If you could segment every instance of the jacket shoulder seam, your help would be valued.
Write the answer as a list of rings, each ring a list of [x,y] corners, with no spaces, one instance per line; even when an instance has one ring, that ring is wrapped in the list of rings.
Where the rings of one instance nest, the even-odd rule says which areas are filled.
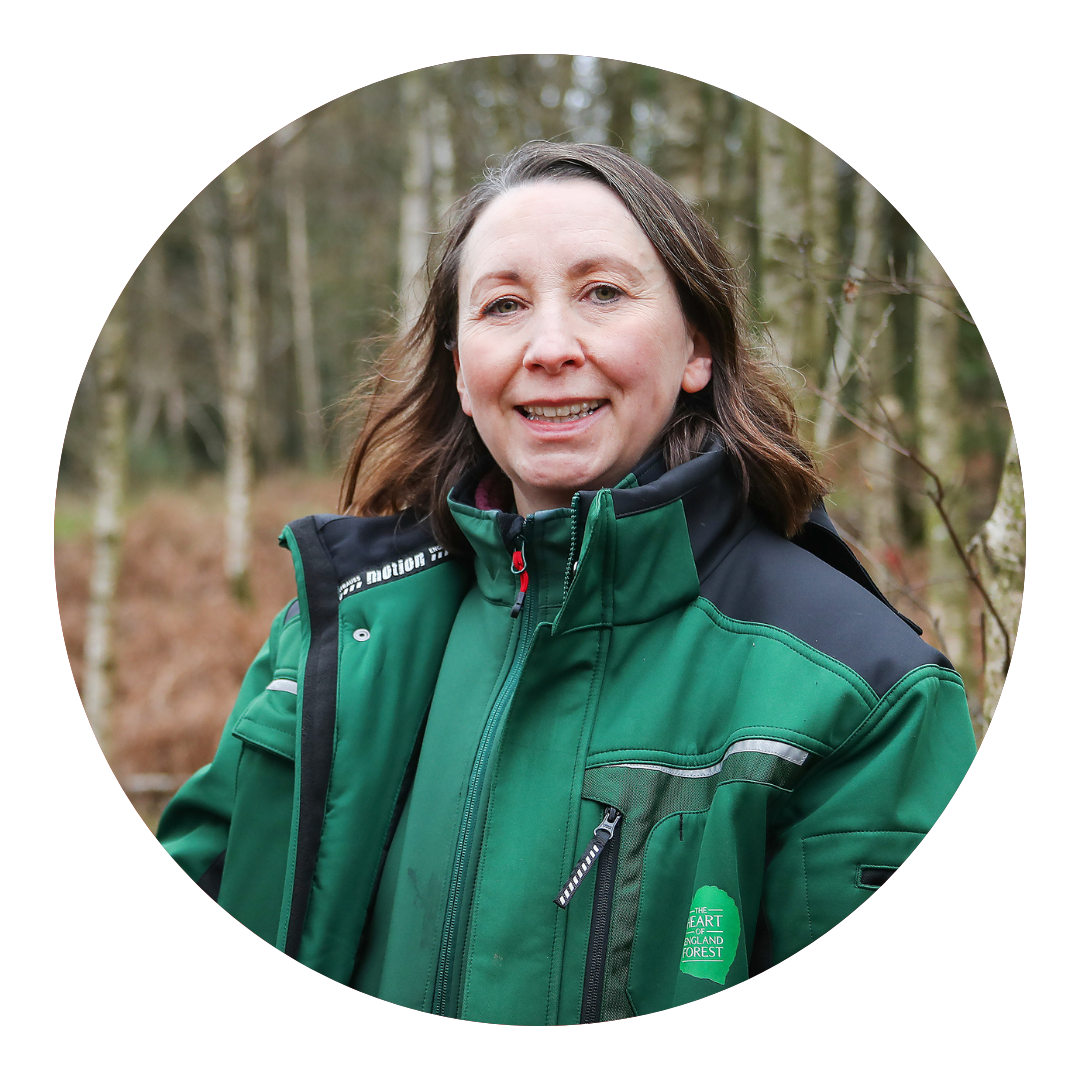
[[[754,634],[769,637],[825,670],[843,679],[852,686],[872,711],[881,700],[866,680],[851,667],[815,648],[787,630],[768,623],[737,620],[721,612],[707,597],[699,596],[695,604],[709,616],[720,628],[733,633],[748,635]]]
[[[294,604],[298,604],[298,598],[294,598],[281,608],[272,621],[268,641],[269,648],[268,659],[272,668],[276,668],[281,635],[286,622],[285,617]]]
[[[910,693],[922,683],[931,679],[958,684],[963,690],[963,679],[953,670],[930,664],[925,664],[911,670],[895,682],[881,697],[867,715],[834,750],[826,759],[831,761],[841,756],[865,737]]]

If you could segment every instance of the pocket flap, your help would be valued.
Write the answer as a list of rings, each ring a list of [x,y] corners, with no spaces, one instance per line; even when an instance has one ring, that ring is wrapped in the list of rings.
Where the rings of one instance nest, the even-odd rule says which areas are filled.
[[[844,919],[873,891],[885,882],[894,870],[901,865],[924,837],[925,833],[900,831],[852,831],[805,837],[802,841],[807,910],[811,937],[816,938]]]
[[[246,743],[291,761],[295,760],[296,724],[296,709],[297,699],[295,681],[283,678],[275,678],[262,693],[253,699],[233,729],[234,736]]]

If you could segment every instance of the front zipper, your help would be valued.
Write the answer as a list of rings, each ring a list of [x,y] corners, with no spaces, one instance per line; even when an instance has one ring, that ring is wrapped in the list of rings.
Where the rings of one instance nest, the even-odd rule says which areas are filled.
[[[576,535],[580,494],[575,494],[571,502],[570,527],[570,546],[564,573],[563,595],[564,601],[568,595],[572,581],[578,569],[577,540]]]
[[[512,573],[518,577],[518,590],[510,612],[511,618],[517,618],[521,612],[525,599],[529,582],[529,576],[527,570],[527,565],[524,555],[524,538],[519,540],[518,548],[512,553],[511,567]]]
[[[455,854],[434,985],[432,1012],[449,1016],[452,1005],[449,999],[458,936],[460,929],[462,900],[477,814],[488,762],[502,720],[514,695],[524,666],[536,619],[535,590],[529,592],[524,552],[524,530],[512,557],[511,569],[519,579],[519,588],[510,617],[520,620],[511,666],[483,728],[477,752],[470,775]]]
[[[586,956],[580,1022],[584,1024],[601,1021],[603,988],[621,833],[621,816],[615,808],[609,806],[605,813],[605,822],[612,818],[611,838],[603,847],[597,859],[597,873],[590,930]]]

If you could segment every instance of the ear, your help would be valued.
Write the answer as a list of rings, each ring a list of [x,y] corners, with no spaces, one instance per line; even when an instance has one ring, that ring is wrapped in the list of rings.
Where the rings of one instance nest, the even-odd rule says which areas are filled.
[[[710,344],[704,334],[691,327],[691,351],[682,377],[681,389],[689,393],[695,393],[705,388],[710,380],[712,364],[712,353]]]
[[[456,387],[460,400],[463,412],[468,416],[472,416],[471,400],[463,378],[462,371],[457,348],[456,347],[451,350],[456,376]]]

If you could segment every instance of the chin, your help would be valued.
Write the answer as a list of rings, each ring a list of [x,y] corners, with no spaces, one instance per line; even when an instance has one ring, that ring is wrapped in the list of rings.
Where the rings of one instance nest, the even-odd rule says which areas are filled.
[[[523,487],[568,506],[574,493],[580,490],[594,490],[620,482],[633,465],[619,472],[619,459],[593,453],[564,452],[534,453],[524,452],[519,455],[519,460],[510,464],[520,466],[514,470]]]
[[[566,495],[567,505],[571,496],[579,490],[593,490],[604,485],[603,477],[605,470],[599,469],[568,469],[531,475],[525,474],[522,478],[526,485],[536,492],[555,497]]]

